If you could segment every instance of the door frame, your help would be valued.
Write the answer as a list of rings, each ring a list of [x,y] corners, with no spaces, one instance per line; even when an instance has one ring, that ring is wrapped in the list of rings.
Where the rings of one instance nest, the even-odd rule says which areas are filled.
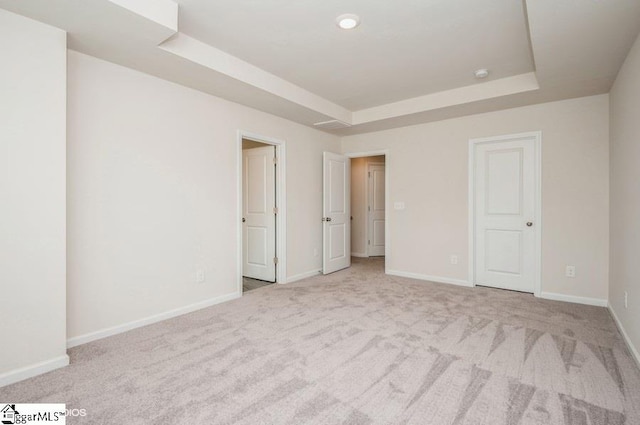
[[[351,159],[355,158],[385,155],[385,263],[385,274],[387,274],[388,262],[388,258],[391,252],[391,240],[389,224],[390,222],[390,208],[391,202],[390,179],[390,149],[385,149],[381,150],[377,150],[348,153],[343,153],[341,154]],[[367,222],[367,228],[366,233],[368,238],[368,219]],[[368,204],[368,190],[366,191],[367,202]],[[367,257],[369,251],[367,246]]]
[[[365,171],[366,191],[365,202],[365,215],[366,219],[365,234],[365,238],[368,242],[370,239],[370,231],[369,227],[370,223],[370,216],[368,208],[370,201],[371,180],[368,175],[371,166],[385,166],[385,254],[386,252],[386,223],[387,219],[386,202],[387,195],[386,190],[386,179],[387,175],[386,168],[386,156],[385,158],[385,163],[375,162],[367,162],[367,166]],[[370,246],[368,243],[366,246],[366,258],[371,257],[370,250]]]
[[[477,145],[510,141],[521,139],[533,139],[535,154],[534,156],[535,160],[534,168],[536,175],[534,179],[535,183],[535,201],[536,205],[535,212],[535,257],[534,262],[535,266],[534,275],[534,296],[540,297],[541,293],[541,264],[542,216],[542,131],[529,132],[504,135],[480,138],[474,138],[469,140],[469,151],[468,174],[469,179],[468,206],[469,216],[468,214],[469,244],[468,259],[469,263],[468,280],[470,286],[475,287],[475,209],[475,153]]]
[[[236,216],[237,238],[237,291],[239,296],[243,296],[243,227],[242,222],[243,200],[242,192],[243,178],[242,140],[244,139],[275,146],[277,161],[275,181],[276,189],[276,205],[278,209],[276,216],[276,256],[278,260],[276,267],[276,284],[286,283],[286,204],[286,141],[253,133],[239,129],[237,133],[236,149],[237,163],[237,186],[236,190],[237,200],[237,212]]]

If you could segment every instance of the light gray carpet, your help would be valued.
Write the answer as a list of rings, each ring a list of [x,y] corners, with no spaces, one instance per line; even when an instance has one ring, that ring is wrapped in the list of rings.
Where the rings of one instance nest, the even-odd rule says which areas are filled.
[[[243,277],[243,292],[246,292],[255,289],[274,284],[273,282],[269,282],[250,278],[246,277]]]
[[[273,285],[249,292],[241,299],[69,350],[72,364],[67,368],[0,389],[0,400],[19,402],[66,402],[68,408],[86,408],[88,417],[70,423],[115,424],[426,424],[443,425],[552,424],[597,425],[640,424],[640,375],[606,309],[537,299],[529,295],[486,288],[464,288],[382,275],[382,260],[355,260],[352,269],[287,285]]]

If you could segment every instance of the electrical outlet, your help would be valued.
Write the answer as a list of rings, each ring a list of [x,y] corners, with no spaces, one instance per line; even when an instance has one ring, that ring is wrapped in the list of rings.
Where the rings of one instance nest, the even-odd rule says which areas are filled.
[[[455,265],[458,264],[458,256],[456,255],[452,255],[451,254],[450,259],[451,264]]]
[[[573,278],[575,278],[576,274],[576,270],[575,266],[566,266],[566,270],[565,273],[566,277]]]
[[[205,271],[201,269],[198,269],[196,273],[196,283],[204,283],[206,279],[205,278]]]
[[[624,306],[626,310],[628,307],[628,295],[627,291],[624,291]]]

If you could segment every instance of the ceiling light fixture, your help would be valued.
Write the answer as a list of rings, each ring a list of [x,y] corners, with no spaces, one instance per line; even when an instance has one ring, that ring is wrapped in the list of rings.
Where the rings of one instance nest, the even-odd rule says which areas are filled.
[[[485,69],[479,69],[474,72],[475,78],[479,79],[483,79],[487,77],[489,74],[489,70]]]
[[[348,30],[356,28],[360,23],[360,19],[357,15],[353,14],[344,14],[337,17],[336,22],[338,26],[342,29]]]

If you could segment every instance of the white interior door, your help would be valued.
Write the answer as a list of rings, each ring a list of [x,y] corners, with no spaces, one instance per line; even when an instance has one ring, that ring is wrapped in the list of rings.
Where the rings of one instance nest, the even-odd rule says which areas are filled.
[[[243,276],[268,281],[275,282],[276,278],[275,252],[276,242],[275,191],[275,167],[274,163],[275,147],[268,146],[261,148],[256,148],[243,150]]]
[[[344,156],[324,151],[323,159],[323,274],[334,272],[350,266],[350,176],[350,159]]]
[[[475,283],[480,285],[533,293],[535,288],[537,257],[536,233],[538,224],[536,214],[538,209],[536,204],[538,197],[536,193],[537,171],[536,137],[519,138],[475,144],[475,178],[474,183],[475,227]]]
[[[385,256],[385,164],[369,164],[368,169],[368,256]]]

